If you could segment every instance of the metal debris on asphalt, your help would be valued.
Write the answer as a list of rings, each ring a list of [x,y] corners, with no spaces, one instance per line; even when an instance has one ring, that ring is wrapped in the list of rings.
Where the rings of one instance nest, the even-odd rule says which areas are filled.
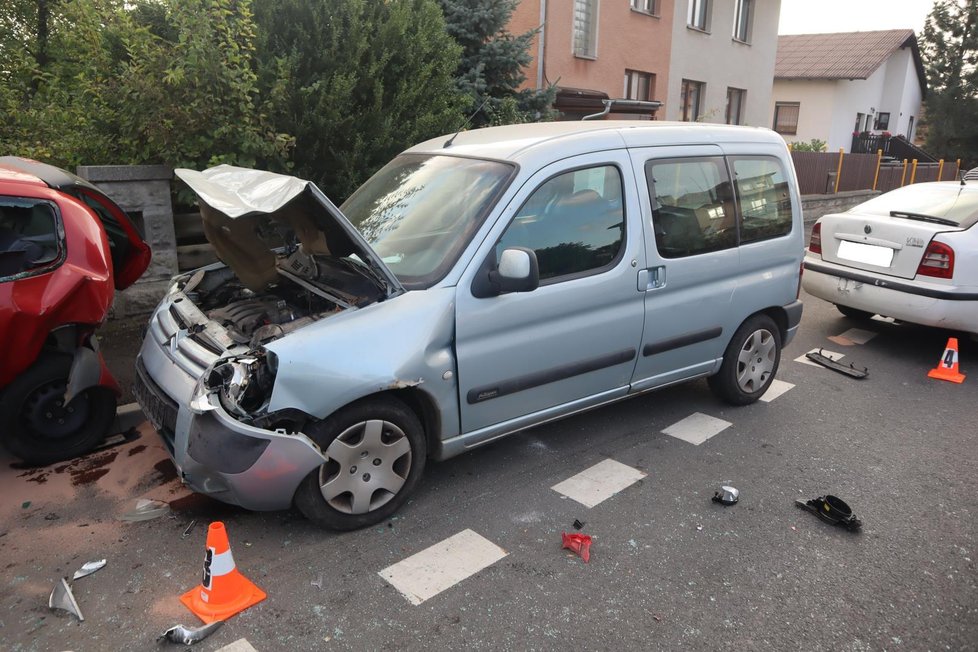
[[[731,486],[725,485],[721,487],[720,491],[716,491],[712,499],[713,502],[719,503],[725,506],[730,506],[736,504],[739,500],[739,490]]]
[[[84,563],[72,576],[72,580],[76,580],[94,573],[102,568],[106,566],[107,560],[102,558],[101,560],[88,562]]]
[[[66,578],[60,578],[49,597],[49,607],[53,609],[59,609],[67,611],[77,617],[79,621],[84,621],[84,618]]]
[[[158,643],[166,641],[171,643],[188,644],[193,644],[202,641],[223,625],[223,621],[219,620],[195,629],[187,627],[183,625],[177,625],[165,631],[156,639]]]
[[[593,539],[590,535],[575,533],[569,534],[562,531],[562,549],[568,549],[575,553],[583,559],[588,564],[590,555],[589,550]]]
[[[577,519],[575,519],[573,523],[573,527],[578,530],[580,530],[587,524]]]
[[[184,539],[187,538],[191,533],[197,521],[193,519],[184,531],[180,538]]]
[[[167,514],[170,510],[169,504],[161,501],[140,498],[135,501],[133,508],[129,511],[119,516],[120,520],[131,522],[150,520]]]
[[[825,522],[842,527],[850,531],[857,531],[863,523],[856,518],[848,504],[837,496],[827,495],[806,501],[800,500],[795,501],[796,506],[814,514]]]
[[[315,587],[321,590],[323,586],[323,576],[321,573],[316,580],[314,580],[310,581],[310,584]]]
[[[812,361],[831,370],[844,374],[857,379],[863,379],[868,377],[868,368],[858,369],[851,363],[847,366],[824,355],[821,348],[816,352],[810,352],[806,354],[807,358]]]

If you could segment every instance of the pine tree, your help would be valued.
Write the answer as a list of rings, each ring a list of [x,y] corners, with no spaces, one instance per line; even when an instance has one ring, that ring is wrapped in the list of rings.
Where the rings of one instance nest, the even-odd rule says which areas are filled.
[[[520,0],[439,0],[443,10],[448,32],[462,48],[461,62],[456,72],[458,89],[472,100],[471,110],[479,109],[472,120],[472,126],[537,120],[548,116],[555,92],[554,88],[539,90],[519,88],[527,78],[523,71],[532,61],[530,48],[537,29],[516,36],[507,31],[507,26]]]

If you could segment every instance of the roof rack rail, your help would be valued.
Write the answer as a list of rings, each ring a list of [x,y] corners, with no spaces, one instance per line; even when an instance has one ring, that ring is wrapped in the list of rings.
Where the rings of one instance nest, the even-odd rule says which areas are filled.
[[[631,113],[635,113],[643,111],[647,111],[651,114],[661,107],[662,103],[658,101],[647,101],[627,99],[603,99],[601,101],[604,106],[603,111],[585,116],[581,118],[582,121],[600,118],[606,116],[614,109],[621,109]]]

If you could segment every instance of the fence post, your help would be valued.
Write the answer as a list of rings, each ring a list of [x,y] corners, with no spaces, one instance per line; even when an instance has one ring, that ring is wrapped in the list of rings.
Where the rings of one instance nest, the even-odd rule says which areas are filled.
[[[833,192],[837,194],[841,178],[841,173],[843,162],[844,152],[844,148],[840,147],[838,164],[836,174],[835,184]]]
[[[944,159],[940,159],[939,162],[938,170],[937,181],[942,181],[943,170],[944,164]]]
[[[960,178],[960,170],[961,160],[959,157],[956,161],[956,169],[954,178],[956,180]]]
[[[907,167],[908,165],[908,159],[903,159],[903,165],[901,179],[900,186],[903,187],[905,183]]]
[[[877,188],[877,186],[883,151],[882,149],[877,149],[877,157],[876,166],[872,188],[874,192]]]
[[[915,181],[915,176],[917,168],[918,163],[918,159],[913,159],[911,167],[911,174],[909,183],[912,185]]]

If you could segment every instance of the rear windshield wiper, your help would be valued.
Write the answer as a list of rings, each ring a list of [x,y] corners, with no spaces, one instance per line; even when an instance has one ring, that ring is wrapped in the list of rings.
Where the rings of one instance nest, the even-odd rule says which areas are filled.
[[[893,210],[888,214],[892,217],[897,217],[940,224],[950,226],[959,226],[958,222],[944,218],[910,212],[899,211]]]

